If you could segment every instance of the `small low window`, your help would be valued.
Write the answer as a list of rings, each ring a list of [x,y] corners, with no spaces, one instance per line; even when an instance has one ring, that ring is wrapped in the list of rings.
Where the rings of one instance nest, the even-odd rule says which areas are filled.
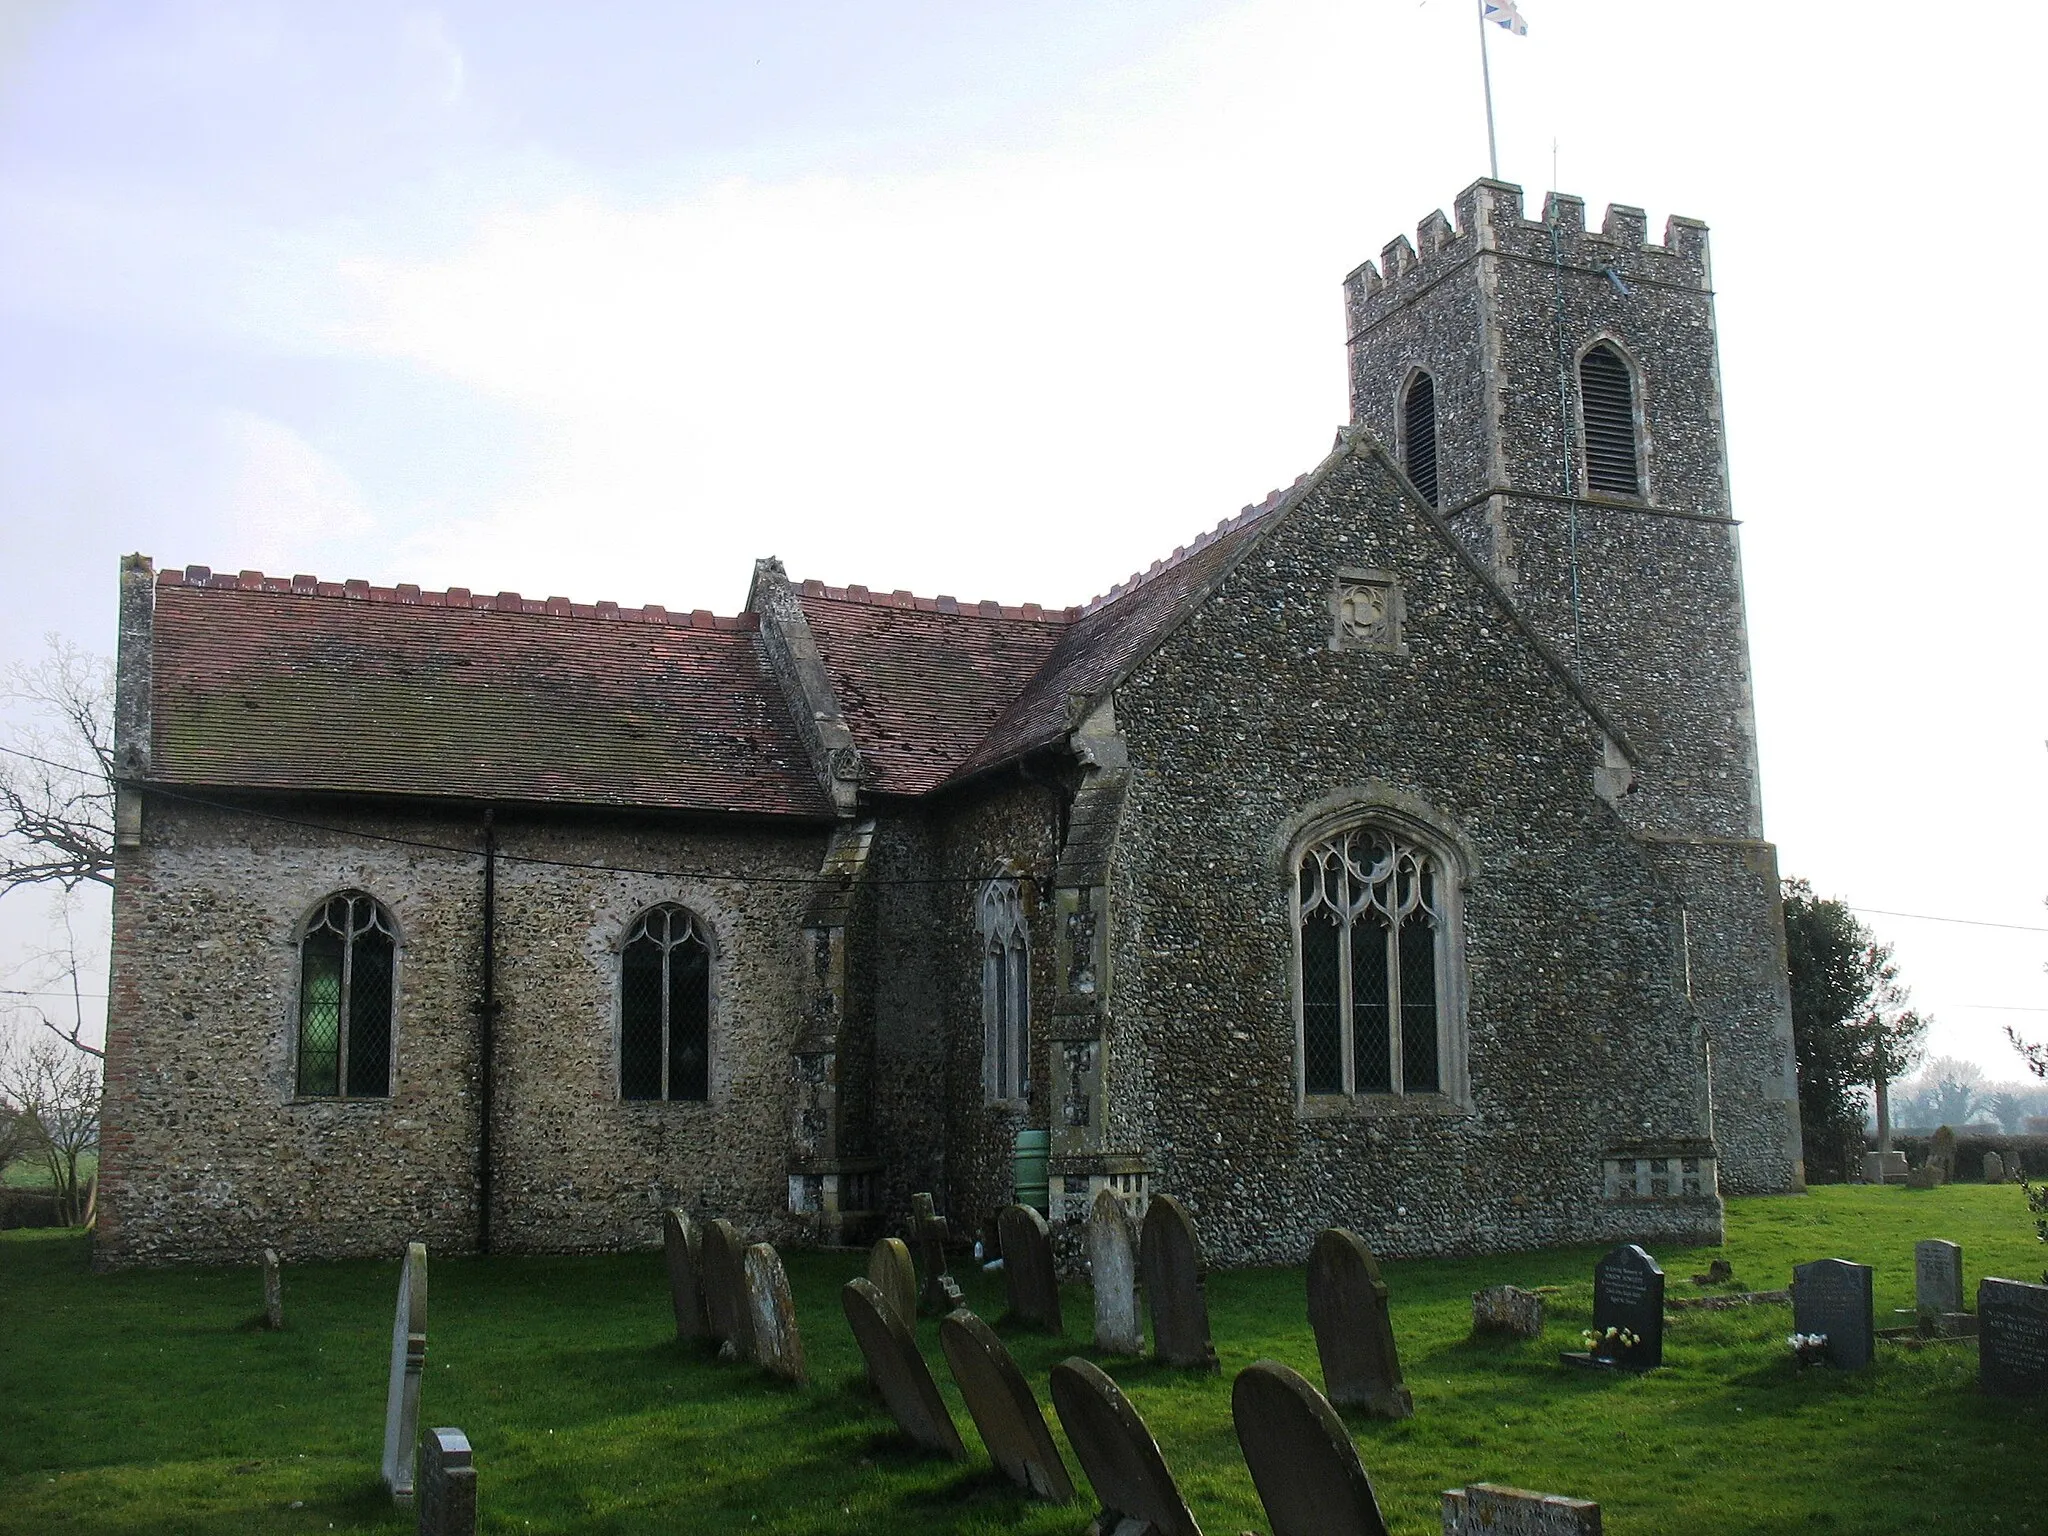
[[[1632,496],[1640,494],[1640,488],[1632,377],[1627,363],[1614,347],[1601,341],[1586,352],[1579,367],[1584,425],[1587,483],[1593,491]]]
[[[661,905],[642,915],[628,932],[620,960],[620,1095],[627,1100],[708,1100],[709,1073],[710,947],[697,918],[681,906]]]
[[[1432,507],[1439,505],[1438,448],[1434,386],[1430,375],[1419,371],[1412,378],[1405,392],[1402,409],[1402,431],[1404,467],[1413,483]]]
[[[393,1029],[395,930],[387,913],[372,897],[360,892],[345,892],[326,899],[311,919],[302,938],[297,1071],[297,1093],[311,1097],[377,1098],[389,1096]]]

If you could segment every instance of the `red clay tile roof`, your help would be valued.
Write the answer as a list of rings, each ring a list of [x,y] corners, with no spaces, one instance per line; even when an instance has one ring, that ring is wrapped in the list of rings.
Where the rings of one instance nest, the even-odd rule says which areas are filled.
[[[831,815],[780,692],[759,651],[753,614],[732,618],[523,598],[273,578],[254,572],[219,576],[194,568],[159,575],[155,617],[151,780],[168,784],[340,791],[819,817]]]

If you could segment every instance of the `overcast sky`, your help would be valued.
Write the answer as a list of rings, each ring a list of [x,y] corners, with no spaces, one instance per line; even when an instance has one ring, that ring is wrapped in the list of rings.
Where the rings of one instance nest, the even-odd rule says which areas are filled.
[[[1462,0],[1101,0],[526,4],[0,2],[0,658],[32,659],[48,631],[111,651],[117,557],[736,611],[756,556],[779,554],[798,578],[1053,605],[1086,599],[1315,464],[1345,414],[1340,278],[1487,169],[1475,15]],[[2041,671],[2043,528],[2034,454],[2043,402],[2034,51],[2012,6],[1645,5],[1639,0],[1526,0],[1529,36],[1491,36],[1503,177],[1580,194],[1711,224],[1736,511],[1743,526],[1768,829],[1786,869],[1863,908],[1938,1021],[1930,1045],[2017,1077],[2004,1025],[2048,1035],[2048,934],[1881,915],[1888,911],[2048,929],[2048,722]],[[0,942],[36,941],[43,919],[19,899],[0,909]]]

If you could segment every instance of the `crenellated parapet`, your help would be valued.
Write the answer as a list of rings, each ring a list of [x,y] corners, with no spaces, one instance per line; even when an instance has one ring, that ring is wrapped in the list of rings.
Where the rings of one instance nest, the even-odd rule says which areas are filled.
[[[1599,230],[1587,228],[1585,200],[1558,192],[1546,195],[1541,218],[1524,217],[1521,187],[1484,178],[1462,191],[1454,202],[1456,225],[1437,209],[1419,223],[1413,244],[1404,234],[1385,246],[1377,263],[1368,260],[1345,278],[1344,289],[1348,336],[1356,338],[1456,268],[1485,252],[1595,274],[1611,268],[1625,282],[1641,281],[1704,291],[1711,287],[1706,224],[1674,214],[1667,220],[1662,245],[1647,240],[1648,219],[1642,208],[1609,204]]]

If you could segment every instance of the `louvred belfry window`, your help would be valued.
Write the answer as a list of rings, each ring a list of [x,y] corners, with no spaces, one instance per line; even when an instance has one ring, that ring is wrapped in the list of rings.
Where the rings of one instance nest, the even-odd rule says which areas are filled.
[[[681,906],[661,905],[640,916],[627,935],[620,960],[620,1095],[627,1100],[708,1100],[709,1075],[710,948],[699,921]]]
[[[393,1031],[395,931],[387,913],[372,897],[360,892],[344,892],[326,899],[308,923],[301,942],[297,1094],[309,1097],[381,1098],[389,1096]]]
[[[1640,493],[1640,487],[1632,378],[1628,365],[1615,348],[1603,341],[1587,351],[1580,362],[1580,384],[1584,426],[1587,482],[1592,491],[1634,496]]]
[[[1302,1089],[1306,1095],[1437,1093],[1442,1090],[1448,926],[1442,873],[1435,855],[1382,830],[1368,827],[1347,831],[1310,847],[1299,865],[1301,1049]]]
[[[1431,506],[1439,505],[1436,411],[1433,380],[1427,373],[1417,372],[1405,391],[1402,407],[1402,436],[1405,468],[1410,478]]]

